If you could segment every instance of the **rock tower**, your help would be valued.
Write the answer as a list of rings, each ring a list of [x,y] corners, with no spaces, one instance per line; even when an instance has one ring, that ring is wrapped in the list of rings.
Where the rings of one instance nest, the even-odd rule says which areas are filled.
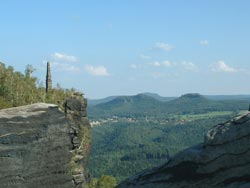
[[[50,62],[47,62],[47,66],[46,81],[46,91],[47,93],[50,89],[51,91],[52,85],[51,73],[50,66]]]

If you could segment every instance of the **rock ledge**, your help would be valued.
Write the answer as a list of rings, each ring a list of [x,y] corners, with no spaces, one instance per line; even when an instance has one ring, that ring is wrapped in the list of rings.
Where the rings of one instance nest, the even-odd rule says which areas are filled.
[[[40,103],[19,107],[1,110],[0,113],[0,187],[5,188],[82,188],[83,184],[87,181],[88,176],[88,171],[85,165],[87,160],[88,150],[88,143],[82,141],[87,138],[86,134],[89,128],[89,124],[86,115],[86,100],[73,97],[68,99],[68,103],[72,102],[81,109],[68,109],[66,114],[59,109],[57,105]],[[66,108],[69,107],[66,103]]]

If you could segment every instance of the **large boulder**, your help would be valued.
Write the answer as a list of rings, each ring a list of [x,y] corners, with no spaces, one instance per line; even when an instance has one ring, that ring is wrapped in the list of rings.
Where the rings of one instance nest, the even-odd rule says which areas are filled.
[[[126,180],[117,186],[120,188],[225,188],[250,188],[250,112],[246,112],[246,113],[226,122],[216,126],[205,135],[204,143],[195,146],[187,149],[179,153],[163,165],[150,170],[146,170]]]
[[[89,125],[85,113],[82,112],[86,110],[86,104],[73,97],[68,101],[74,101],[79,106],[75,109],[73,109],[66,114],[55,105],[51,104],[40,103],[19,107],[1,110],[0,113],[0,187],[3,188],[79,188],[87,181],[89,175],[85,163],[88,150],[84,139],[87,137],[84,131],[88,129]]]

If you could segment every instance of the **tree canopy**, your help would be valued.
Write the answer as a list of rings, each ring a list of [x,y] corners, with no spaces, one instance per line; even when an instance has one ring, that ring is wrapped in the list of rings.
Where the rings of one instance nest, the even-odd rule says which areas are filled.
[[[39,102],[45,102],[57,104],[62,108],[64,100],[74,92],[74,89],[62,89],[58,83],[56,87],[51,89],[50,91],[46,93],[45,88],[41,82],[37,78],[32,76],[32,74],[35,70],[31,64],[26,66],[25,74],[14,70],[15,69],[11,66],[6,67],[5,63],[0,62],[0,109],[25,105],[34,103]]]

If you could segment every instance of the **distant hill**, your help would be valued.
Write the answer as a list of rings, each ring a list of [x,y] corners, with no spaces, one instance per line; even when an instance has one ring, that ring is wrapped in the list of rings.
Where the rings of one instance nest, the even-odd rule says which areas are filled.
[[[162,102],[165,102],[170,101],[177,98],[178,97],[166,97],[160,96],[160,95],[155,93],[145,92],[146,93],[141,93],[143,94],[151,97]]]
[[[236,100],[238,99],[232,100],[213,100],[206,97],[197,93],[191,93],[183,95],[182,96],[174,100],[164,103],[168,106],[164,109],[170,113],[177,114],[196,114],[209,112],[214,111],[228,111],[247,110],[248,108],[248,101],[246,100]]]
[[[212,100],[202,95],[195,93],[185,94],[178,98],[173,99],[169,101],[165,102],[158,100],[153,97],[146,94],[140,94],[133,96],[122,96],[116,97],[111,100],[107,102],[101,103],[94,106],[89,106],[88,111],[90,118],[107,117],[113,116],[132,117],[143,117],[148,116],[163,117],[169,114],[193,114],[204,113],[212,111],[227,111],[248,110],[248,100],[235,100]]]
[[[118,97],[119,96],[111,96],[101,99],[88,99],[88,105],[90,106],[94,106],[99,104],[108,102]]]
[[[191,93],[189,94],[185,94],[178,98],[173,100],[166,103],[166,109],[169,113],[180,114],[197,113],[201,113],[209,111],[219,110],[223,110],[221,108],[221,101],[214,101],[209,99],[204,96],[197,93]]]
[[[208,99],[219,101],[224,100],[239,100],[250,101],[250,95],[202,95]],[[129,96],[110,96],[105,98],[99,99],[88,99],[88,105],[90,106],[94,106],[99,104],[108,102],[118,97],[131,97]],[[179,98],[174,96],[172,97],[165,97],[158,95],[160,94],[148,92],[143,92],[145,93],[140,93],[142,94],[153,98],[159,101],[164,102],[170,101]]]
[[[110,96],[105,98],[99,99],[88,99],[88,105],[91,106],[100,105],[98,104],[106,103],[116,98],[127,97],[134,97],[132,96]],[[137,94],[140,95],[145,95],[153,98],[159,101],[164,102],[172,100],[178,98],[176,97],[166,97],[160,96],[160,95],[155,93],[145,92],[146,93]]]
[[[111,96],[100,99],[88,99],[88,105],[90,106],[94,106],[99,104],[108,102],[116,98],[123,97],[134,97],[132,96],[125,96],[121,95],[123,96]],[[178,98],[176,97],[167,97],[159,96],[161,95],[154,93],[147,92],[138,94],[139,96],[140,94],[145,95],[151,97],[159,101],[164,102],[172,100]]]
[[[139,95],[131,96],[121,96],[117,97],[112,100],[105,103],[98,104],[94,106],[89,106],[88,110],[89,114],[90,117],[95,116],[101,117],[106,116],[135,116],[145,114],[147,114],[154,111],[158,112],[161,107],[162,104],[163,103],[153,98],[143,94],[137,94]]]
[[[213,100],[246,100],[250,101],[250,95],[205,95],[205,97],[206,97]]]

